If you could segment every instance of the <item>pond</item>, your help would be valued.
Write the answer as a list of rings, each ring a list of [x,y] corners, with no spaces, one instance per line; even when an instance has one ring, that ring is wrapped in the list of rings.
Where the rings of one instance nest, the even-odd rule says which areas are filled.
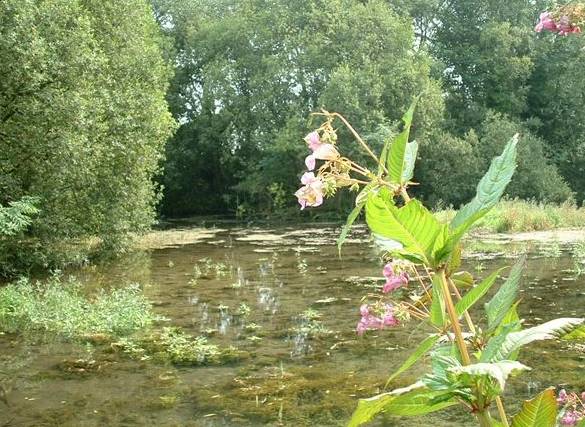
[[[328,426],[345,425],[359,398],[383,391],[386,378],[395,370],[428,331],[414,320],[394,329],[370,332],[361,338],[355,335],[361,297],[382,286],[381,263],[365,229],[358,227],[347,242],[339,259],[335,242],[339,228],[306,223],[298,227],[262,228],[185,228],[164,233],[148,244],[159,247],[138,252],[105,266],[92,266],[71,272],[91,290],[139,282],[158,313],[168,319],[160,324],[178,326],[194,336],[207,335],[212,344],[237,347],[246,357],[226,365],[198,366],[175,366],[148,359],[135,360],[107,345],[96,346],[6,334],[0,336],[0,378],[6,390],[6,402],[0,401],[0,426],[252,426],[261,425]],[[528,326],[561,316],[572,317],[585,315],[585,276],[579,274],[582,259],[574,256],[571,242],[521,243],[485,239],[466,254],[465,267],[481,277],[501,265],[510,265],[521,251],[530,253],[522,288],[521,316]],[[504,401],[513,413],[523,401],[548,386],[562,384],[577,390],[585,389],[585,350],[574,344],[545,342],[527,347],[519,359],[534,370],[512,380]],[[421,425],[450,426],[476,425],[456,408],[416,420]],[[424,373],[429,364],[421,363],[395,380],[390,388],[408,385]],[[378,418],[372,425],[411,426],[412,419]]]

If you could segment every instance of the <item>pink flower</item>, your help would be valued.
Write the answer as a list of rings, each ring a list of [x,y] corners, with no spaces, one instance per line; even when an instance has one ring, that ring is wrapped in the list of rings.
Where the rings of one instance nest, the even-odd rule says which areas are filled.
[[[370,307],[366,304],[365,304],[360,307],[361,318],[356,327],[356,331],[359,335],[363,335],[367,330],[376,329],[382,329],[386,326],[395,326],[399,324],[399,321],[395,318],[392,304],[385,304],[377,311],[380,311],[380,316],[377,316],[371,313]]]
[[[369,314],[369,308],[367,304],[362,304],[360,307],[360,313],[362,317],[368,316]]]
[[[321,144],[319,135],[317,131],[314,131],[310,133],[304,138],[308,145],[311,150],[311,151],[315,151],[316,148]]]
[[[568,395],[565,389],[561,389],[558,394],[557,399],[556,399],[558,403],[562,404],[566,403],[568,396]]]
[[[581,400],[585,405],[585,391],[581,393]]]
[[[572,410],[568,410],[562,418],[561,421],[561,425],[566,426],[575,426],[580,419],[582,418],[582,414],[578,413],[579,412]]]
[[[313,151],[314,152],[305,158],[305,163],[309,171],[314,170],[316,160],[335,160],[340,156],[337,150],[334,145],[330,144],[318,144]]]
[[[316,160],[334,160],[339,157],[339,153],[334,145],[326,143],[321,143],[319,135],[317,131],[313,131],[305,137],[305,141],[307,142],[308,146],[312,152],[305,160],[305,164],[310,172],[315,169],[315,164]]]
[[[301,178],[301,182],[304,186],[294,193],[297,198],[302,210],[307,206],[317,207],[323,203],[323,182],[315,176],[313,172],[305,172]]]
[[[542,12],[539,18],[539,21],[536,26],[535,29],[536,32],[540,32],[544,30],[555,32],[559,31],[557,25],[549,12]]]
[[[389,263],[384,266],[383,270],[383,274],[386,278],[386,282],[382,290],[383,293],[388,293],[408,284],[409,278],[408,274],[404,271],[397,273],[396,272],[397,267],[393,263]]]

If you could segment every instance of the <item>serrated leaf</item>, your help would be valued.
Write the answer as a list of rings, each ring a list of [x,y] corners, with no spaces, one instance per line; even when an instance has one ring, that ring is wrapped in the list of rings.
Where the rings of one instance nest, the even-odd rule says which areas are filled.
[[[349,422],[348,427],[354,427],[359,426],[371,420],[378,414],[383,412],[387,414],[399,416],[412,416],[421,415],[437,411],[458,403],[453,399],[433,404],[431,402],[443,393],[428,390],[420,381],[409,387],[378,395],[368,399],[360,399],[358,406]]]
[[[405,170],[406,160],[406,149],[407,147],[411,124],[415,108],[419,97],[416,97],[402,118],[404,125],[402,132],[396,136],[388,151],[387,168],[389,172],[389,177],[391,182],[399,184],[403,183],[402,178]]]
[[[574,330],[574,331],[563,337],[564,340],[578,340],[585,339],[585,326],[582,326],[578,328]]]
[[[427,374],[422,378],[422,382],[430,389],[436,391],[453,391],[453,383],[447,376],[449,368],[461,366],[461,364],[455,356],[456,349],[454,345],[449,345],[445,346],[441,346],[431,353],[431,363],[432,369],[431,373]]]
[[[463,296],[461,300],[457,302],[455,307],[458,316],[460,316],[471,307],[480,299],[484,296],[495,282],[500,273],[504,268],[497,270],[484,279],[481,283],[470,290]]]
[[[443,292],[443,285],[442,283],[444,279],[442,275],[436,274],[435,275],[432,280],[432,300],[430,314],[430,320],[432,324],[439,327],[443,327],[445,324],[445,302]]]
[[[525,345],[535,341],[554,339],[560,338],[570,333],[584,323],[585,319],[581,318],[559,318],[534,327],[519,331],[509,333],[490,359],[495,360],[504,360],[509,359],[510,355]]]
[[[481,354],[480,362],[488,362],[497,361],[497,355],[502,345],[505,341],[508,335],[512,332],[517,331],[520,324],[519,322],[512,322],[514,323],[509,323],[502,327],[500,332],[492,337],[488,342]],[[515,360],[515,356],[514,358],[508,360]]]
[[[428,337],[422,341],[414,351],[400,367],[400,368],[389,377],[386,383],[386,386],[395,378],[402,373],[408,369],[418,360],[431,349],[441,336],[435,334]]]
[[[488,321],[488,329],[493,330],[498,327],[505,315],[516,300],[518,295],[519,285],[526,259],[524,254],[512,268],[507,279],[489,302],[485,305]]]
[[[520,301],[516,301],[513,305],[508,311],[500,323],[500,324],[493,333],[494,337],[502,334],[502,333],[506,327],[511,327],[511,332],[516,332],[522,330],[521,323],[519,316],[517,312],[517,307]],[[509,354],[507,358],[509,360],[517,360],[519,352],[519,349]]]
[[[340,235],[337,240],[337,244],[339,253],[341,252],[341,248],[346,239],[353,224],[359,215],[366,203],[368,194],[376,188],[377,184],[372,182],[364,186],[364,187],[356,197],[356,205],[350,213],[347,218],[346,223],[342,228]]]
[[[430,259],[435,240],[444,228],[437,220],[432,213],[425,208],[418,200],[412,199],[399,209],[390,201],[385,199],[383,195],[371,193],[366,204],[366,222],[373,233],[398,242],[403,246],[403,251],[415,257],[425,264],[430,265]]]
[[[473,222],[478,219],[477,215],[481,212],[486,212],[494,206],[499,200],[503,194],[514,173],[516,166],[516,149],[519,135],[516,133],[506,145],[501,155],[493,159],[487,173],[483,176],[478,185],[475,198],[461,209],[457,213],[451,222],[451,229],[456,230],[462,227],[469,228]],[[469,222],[472,219],[474,219],[470,225]]]
[[[545,390],[532,399],[524,402],[521,411],[512,418],[512,427],[553,427],[556,425],[557,411],[558,411],[557,404],[553,388]]]
[[[405,153],[404,168],[401,179],[402,184],[406,183],[412,179],[414,175],[414,171],[418,150],[419,147],[417,141],[412,141],[406,145]]]
[[[451,222],[449,226],[451,233],[449,237],[446,241],[444,247],[437,251],[436,257],[436,261],[439,262],[446,260],[455,246],[471,226],[488,212],[499,200],[503,194],[513,175],[516,167],[516,155],[517,151],[518,133],[512,137],[512,138],[506,145],[501,155],[493,159],[487,172],[480,181],[477,187],[476,195],[473,200],[460,209]]]
[[[495,363],[484,363],[482,362],[464,366],[452,367],[448,369],[449,372],[457,382],[466,386],[473,386],[477,381],[483,377],[488,377],[494,380],[499,388],[499,392],[504,390],[507,378],[513,373],[525,370],[529,370],[530,368],[516,361],[503,360]]]

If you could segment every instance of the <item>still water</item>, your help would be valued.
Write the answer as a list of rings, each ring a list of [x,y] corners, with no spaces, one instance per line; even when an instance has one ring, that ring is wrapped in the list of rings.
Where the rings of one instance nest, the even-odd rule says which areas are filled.
[[[357,229],[345,245],[340,259],[334,242],[340,229],[315,224],[297,227],[184,229],[175,232],[174,244],[155,244],[158,248],[135,253],[108,265],[89,267],[68,273],[83,281],[89,291],[139,282],[157,313],[167,318],[161,325],[180,326],[193,336],[208,335],[211,343],[224,347],[233,346],[247,353],[245,359],[223,366],[180,367],[148,360],[132,360],[107,344],[95,346],[13,335],[0,335],[0,379],[8,391],[6,402],[0,401],[0,426],[255,426],[259,425],[320,426],[344,425],[359,399],[383,391],[385,380],[429,331],[414,321],[390,330],[371,332],[360,338],[354,333],[362,297],[382,286],[381,263],[364,229]],[[529,260],[522,286],[520,313],[528,326],[561,316],[572,317],[585,315],[585,277],[574,270],[584,267],[580,258],[573,255],[572,244],[484,242],[467,253],[464,267],[481,277],[499,266],[512,264],[518,253],[529,252]],[[562,384],[573,389],[585,390],[585,350],[573,344],[547,342],[529,346],[519,358],[533,370],[511,381],[505,403],[513,413],[523,401],[547,386]],[[419,426],[473,426],[458,409],[452,409],[416,420]],[[419,364],[395,380],[391,388],[409,385],[428,369],[428,361]],[[413,419],[378,418],[373,426],[412,426]],[[309,324],[302,314],[309,310],[316,323]]]

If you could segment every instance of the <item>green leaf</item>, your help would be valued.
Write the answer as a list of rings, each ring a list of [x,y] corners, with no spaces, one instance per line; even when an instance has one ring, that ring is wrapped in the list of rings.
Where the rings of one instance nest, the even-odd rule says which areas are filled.
[[[505,147],[501,155],[493,159],[487,172],[480,181],[477,188],[476,195],[473,200],[459,210],[453,219],[450,224],[451,235],[446,241],[444,247],[437,251],[436,258],[436,262],[442,262],[448,257],[455,246],[471,226],[482,217],[499,201],[512,177],[516,167],[516,147],[518,140],[518,134],[515,134]]]
[[[342,228],[339,238],[337,240],[337,244],[339,253],[341,253],[341,248],[346,239],[353,224],[359,215],[366,203],[368,194],[376,188],[377,184],[371,182],[364,187],[356,197],[356,205],[350,213],[347,218],[346,224]]]
[[[482,362],[464,366],[449,367],[448,371],[454,380],[465,386],[471,387],[479,380],[486,377],[494,380],[498,392],[503,392],[507,378],[513,373],[524,370],[529,370],[530,368],[516,361],[503,360],[495,363],[482,363]]]
[[[457,213],[451,222],[451,229],[456,230],[463,227],[467,230],[479,217],[477,215],[483,212],[482,216],[497,203],[503,194],[514,173],[516,166],[516,149],[519,135],[515,134],[505,147],[501,155],[493,159],[487,173],[482,178],[478,185],[475,198],[461,209]]]
[[[503,268],[494,272],[486,278],[478,285],[473,288],[464,295],[461,300],[457,302],[455,307],[458,316],[460,316],[471,307],[480,299],[485,295],[494,283],[500,273],[503,269]]]
[[[402,120],[404,123],[404,127],[402,131],[393,141],[388,152],[387,167],[389,171],[389,177],[392,183],[403,184],[403,177],[406,167],[406,153],[411,124],[415,108],[419,97],[417,96],[413,101],[405,114],[403,115]]]
[[[568,340],[578,340],[585,339],[585,326],[582,326],[578,328],[574,330],[574,331],[563,337],[563,339]]]
[[[585,427],[585,418],[583,418],[577,425],[577,427]]]
[[[472,274],[466,271],[463,271],[452,274],[451,279],[455,285],[459,288],[466,289],[472,287],[474,284],[474,279]]]
[[[439,327],[443,327],[445,323],[445,304],[443,292],[443,276],[436,273],[432,280],[432,299],[430,315],[430,320],[432,324]]]
[[[508,311],[496,329],[493,334],[495,338],[500,335],[507,330],[510,332],[516,332],[521,330],[521,324],[519,316],[517,312],[517,307],[520,301],[516,301],[512,307]],[[507,358],[509,360],[517,360],[519,352],[519,349],[509,354]],[[489,355],[491,361],[492,359],[492,355]],[[492,345],[496,346],[496,342]],[[482,355],[483,358],[483,352]]]
[[[418,200],[413,199],[400,208],[396,207],[390,200],[386,200],[380,193],[371,193],[366,204],[366,222],[373,233],[400,243],[403,247],[403,251],[412,255],[427,265],[430,265],[432,250],[438,235],[444,230],[444,226],[439,223],[432,213],[425,208]]]
[[[520,322],[512,322],[514,323],[509,323],[502,327],[499,333],[495,335],[488,341],[487,345],[481,354],[480,362],[488,362],[497,361],[497,355],[502,345],[505,341],[509,333],[517,331],[520,326]],[[515,360],[517,357],[510,357],[509,360]]]
[[[418,144],[415,140],[406,145],[405,153],[404,168],[401,179],[401,183],[407,183],[413,178],[414,174],[414,169],[416,161],[418,150]]]
[[[522,409],[518,414],[513,417],[512,422],[512,427],[553,427],[556,425],[557,411],[557,404],[553,388],[545,390],[532,399],[524,402]]]
[[[494,351],[491,360],[508,360],[513,353],[525,345],[535,341],[561,338],[570,333],[584,323],[585,319],[581,318],[559,318],[534,327],[519,331],[509,333],[499,347],[498,351]]]
[[[448,368],[461,366],[459,359],[459,353],[455,345],[438,346],[431,354],[431,362],[432,368],[431,373],[424,375],[422,382],[430,389],[434,391],[442,391],[446,393],[454,393],[460,396],[465,396],[470,391],[456,385],[448,376]]]
[[[488,319],[488,329],[492,330],[496,329],[510,308],[516,300],[519,288],[519,282],[521,278],[526,259],[526,256],[522,256],[517,263],[513,266],[507,279],[490,301],[485,306]]]
[[[378,414],[382,412],[392,415],[401,416],[413,416],[422,415],[440,410],[458,403],[453,399],[432,404],[432,400],[443,394],[443,392],[429,391],[422,383],[418,382],[409,387],[378,395],[368,399],[360,399],[358,406],[349,422],[348,427],[352,427],[359,426],[371,420]]]
[[[456,244],[451,252],[451,256],[447,265],[447,272],[448,276],[452,276],[461,265],[462,259],[462,248],[460,244]],[[473,276],[472,280],[471,284],[473,284]]]
[[[394,379],[399,375],[408,369],[419,359],[428,351],[431,349],[440,337],[441,336],[435,334],[430,336],[423,340],[415,350],[400,367],[400,368],[389,377],[386,383],[386,386]]]

